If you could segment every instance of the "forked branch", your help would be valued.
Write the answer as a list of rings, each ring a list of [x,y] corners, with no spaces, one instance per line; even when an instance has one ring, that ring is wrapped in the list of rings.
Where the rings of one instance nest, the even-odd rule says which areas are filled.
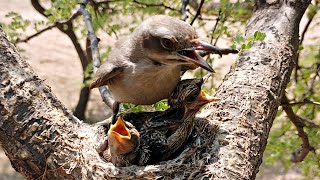
[[[302,119],[297,115],[294,112],[291,106],[283,106],[283,109],[292,123],[294,124],[298,132],[298,134],[302,141],[302,143],[301,147],[296,150],[296,151],[292,153],[291,161],[294,162],[302,162],[310,151],[315,151],[315,149],[314,147],[310,145],[309,139],[307,134],[304,130],[303,128],[306,126]],[[284,95],[282,99],[282,104],[289,104],[289,101],[286,95]]]

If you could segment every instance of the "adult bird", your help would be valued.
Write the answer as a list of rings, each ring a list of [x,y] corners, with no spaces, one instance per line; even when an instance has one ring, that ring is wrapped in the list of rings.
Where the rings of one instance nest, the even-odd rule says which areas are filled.
[[[199,66],[213,73],[212,67],[195,51],[200,50],[216,53],[221,56],[219,49],[199,39],[198,34],[192,26],[185,22],[169,16],[161,15],[157,15],[149,18],[142,22],[129,36],[118,41],[109,56],[108,60],[102,64],[95,74],[94,80],[90,86],[90,89],[102,86],[107,85],[114,98],[115,102],[112,108],[114,113],[113,120],[114,125],[119,108],[119,103],[125,102],[137,105],[151,105],[163,99],[168,98],[180,80],[181,72],[199,67]]]
[[[170,108],[163,112],[150,112],[130,113],[119,116],[115,124],[111,126],[108,132],[108,141],[109,149],[104,153],[105,157],[111,157],[113,163],[117,166],[127,166],[131,164],[142,165],[150,164],[165,160],[178,150],[188,138],[193,130],[195,117],[196,114],[202,106],[210,102],[219,100],[219,98],[211,97],[201,90],[203,79],[188,79],[178,83],[177,87],[169,98],[169,102]],[[127,124],[124,123],[123,119],[127,120]],[[106,154],[110,154],[110,156],[106,156]]]

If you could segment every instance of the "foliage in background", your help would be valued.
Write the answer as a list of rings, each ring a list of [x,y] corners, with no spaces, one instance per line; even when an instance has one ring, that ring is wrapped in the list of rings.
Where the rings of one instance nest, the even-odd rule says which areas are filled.
[[[151,15],[158,14],[165,14],[182,18],[181,9],[182,5],[181,0],[137,0],[105,1],[91,0],[89,4],[88,8],[93,18],[94,27],[101,39],[107,36],[117,39],[129,33],[144,19]],[[253,12],[254,0],[232,2],[228,0],[221,0],[218,2],[206,1],[201,10],[201,15],[197,18],[195,25],[199,30],[206,33],[212,44],[220,46],[219,41],[228,42],[220,45],[223,47],[244,50],[250,48],[255,41],[263,41],[266,36],[264,32],[256,32],[253,37],[249,37],[245,38],[244,33],[245,25],[247,21],[251,16]],[[296,70],[292,75],[292,80],[289,84],[287,90],[287,95],[291,102],[320,102],[320,49],[319,45],[311,45],[305,46],[302,42],[300,56]],[[265,161],[267,165],[282,164],[286,170],[295,164],[290,161],[290,156],[301,144],[301,140],[297,134],[296,129],[286,116],[280,106],[278,114],[269,137],[265,153]],[[11,21],[7,23],[1,23],[12,42],[16,42],[29,36],[25,32],[27,28],[33,29],[35,32],[39,32],[46,27],[55,23],[65,21],[69,19],[77,9],[77,4],[80,1],[58,0],[54,1],[42,1],[50,8],[45,12],[48,16],[48,20],[32,22],[13,12],[8,12],[6,17]],[[304,119],[307,126],[305,129],[308,135],[310,142],[316,149],[315,153],[309,153],[305,160],[299,164],[307,177],[320,176],[319,170],[320,158],[320,144],[319,140],[320,132],[320,106],[312,103],[302,103],[292,106],[295,113]],[[136,112],[146,110],[164,110],[168,108],[166,101],[161,101],[150,107],[136,106],[127,103],[123,104],[124,111],[132,111]],[[80,16],[74,20],[74,31],[81,35],[81,39],[85,41],[86,35],[86,29]],[[195,0],[190,0],[187,10],[188,18],[186,20],[189,24],[194,17],[198,8],[199,3]],[[316,16],[319,11],[319,4],[315,1],[309,8],[307,12],[307,17],[311,24],[312,19]],[[111,46],[106,46],[100,45],[100,52],[102,61],[106,60],[111,50]],[[86,77],[91,77],[92,64],[87,66],[84,75]],[[202,77],[206,72],[199,69],[193,72],[195,77]],[[213,62],[213,57],[208,54],[206,58],[209,63]],[[216,84],[212,83],[209,89],[216,88]],[[319,36],[312,40],[319,43]],[[312,31],[312,24],[311,26],[306,32]],[[84,82],[85,87],[90,82]]]
[[[19,37],[23,36],[23,34],[26,30],[27,27],[31,24],[30,21],[31,20],[26,20],[19,14],[15,12],[8,12],[5,17],[10,19],[10,23],[7,24],[1,23],[5,32],[6,32],[9,37],[11,41],[16,42]]]
[[[250,37],[246,39],[240,34],[237,34],[233,41],[233,42],[231,46],[232,49],[237,49],[239,51],[249,49],[252,47],[253,43],[259,41],[263,41],[265,39],[266,35],[267,34],[262,32],[256,31],[253,37]]]
[[[314,152],[309,153],[303,162],[297,164],[302,170],[303,175],[309,178],[317,176],[320,177],[320,109],[320,47],[319,45],[320,37],[316,36],[311,39],[311,44],[305,45],[303,41],[301,42],[298,62],[295,73],[292,74],[290,83],[288,84],[286,92],[288,97],[293,103],[296,102],[296,104],[292,106],[293,111],[301,118],[306,125],[305,130],[308,136],[311,145],[315,148]],[[269,136],[268,142],[265,153],[265,159],[267,164],[272,165],[281,162],[286,171],[294,164],[290,161],[291,157],[291,153],[301,146],[301,140],[298,135],[295,126],[290,122],[280,107],[279,110],[278,115],[273,125],[272,130]],[[306,15],[308,21],[306,26],[302,28],[303,32],[312,32],[312,30],[318,23],[309,27],[314,17],[319,13],[320,7],[319,2],[315,2],[309,6]],[[304,34],[300,37],[304,38]]]

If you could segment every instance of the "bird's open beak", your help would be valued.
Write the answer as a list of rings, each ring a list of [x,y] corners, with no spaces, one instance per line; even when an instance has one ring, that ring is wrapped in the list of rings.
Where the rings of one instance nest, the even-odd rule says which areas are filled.
[[[220,99],[221,98],[217,98],[209,95],[203,90],[201,90],[201,91],[198,98],[198,102],[204,103],[204,104],[212,102],[219,101]]]
[[[108,132],[108,143],[110,147],[118,153],[120,154],[124,154],[129,152],[133,150],[132,144],[130,140],[131,140],[131,135],[129,130],[126,126],[124,121],[121,116],[119,116],[115,124],[111,126]]]
[[[206,51],[212,53],[219,54],[220,57],[222,57],[222,53],[221,52],[218,48],[204,41],[198,41],[198,45],[195,50],[201,50]]]
[[[206,42],[197,40],[194,40],[193,45],[194,43],[194,47],[189,48],[178,51],[178,55],[181,59],[182,60],[190,62],[195,64],[209,71],[210,72],[214,72],[214,71],[210,65],[194,50],[201,50],[215,53],[220,55],[221,57],[222,55],[222,54],[220,50],[216,47]]]

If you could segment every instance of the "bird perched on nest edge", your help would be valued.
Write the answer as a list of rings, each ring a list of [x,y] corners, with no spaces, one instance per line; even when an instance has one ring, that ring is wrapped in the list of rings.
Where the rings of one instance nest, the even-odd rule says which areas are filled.
[[[104,62],[95,74],[94,80],[90,86],[90,89],[102,86],[107,85],[115,100],[115,102],[112,108],[114,114],[112,124],[114,124],[116,119],[116,115],[119,109],[119,103],[125,102],[137,105],[148,105],[153,104],[163,99],[168,98],[180,80],[181,73],[186,70],[198,68],[199,66],[213,73],[212,67],[195,51],[200,50],[216,53],[222,55],[219,49],[208,43],[200,40],[198,34],[192,26],[185,22],[169,16],[161,15],[157,15],[149,18],[142,22],[129,36],[118,41],[109,56],[108,60]]]
[[[105,158],[116,166],[127,166],[132,164],[141,165],[156,163],[160,161],[165,160],[178,150],[187,140],[193,129],[195,116],[196,114],[202,106],[210,102],[218,101],[220,99],[207,95],[201,88],[204,79],[188,79],[179,82],[176,88],[171,95],[169,99],[170,108],[163,112],[148,112],[130,113],[119,116],[115,124],[111,126],[108,132],[108,144],[109,148],[103,153]],[[124,123],[123,119],[124,119],[128,122]]]

